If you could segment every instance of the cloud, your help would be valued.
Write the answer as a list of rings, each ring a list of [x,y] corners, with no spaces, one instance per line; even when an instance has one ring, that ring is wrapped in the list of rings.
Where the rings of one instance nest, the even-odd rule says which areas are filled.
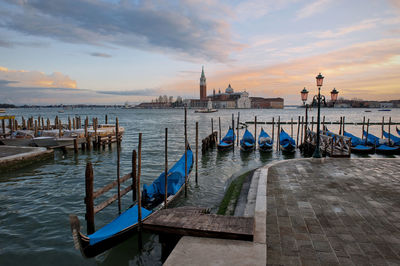
[[[54,88],[58,87],[65,88],[77,88],[77,82],[71,79],[67,76],[59,72],[55,72],[51,74],[46,74],[42,72],[37,71],[15,70],[10,70],[7,68],[0,66],[0,79],[10,81],[8,82],[14,86],[27,87],[45,87]]]
[[[104,53],[92,52],[94,53],[90,53],[91,56],[98,57],[108,58],[112,57],[111,55]]]
[[[110,95],[130,96],[154,96],[159,94],[159,90],[157,89],[144,89],[142,90],[134,90],[116,91],[96,91],[96,93]]]
[[[161,52],[171,52],[191,58],[199,57],[214,60],[223,61],[228,60],[230,52],[242,46],[232,41],[229,25],[219,18],[222,10],[225,14],[229,14],[229,7],[214,1],[183,0],[179,1],[122,1],[115,3],[85,0],[67,1],[58,0],[46,1],[13,1],[9,0],[7,12],[3,12],[0,21],[1,26],[14,31],[29,35],[51,38],[70,43],[81,43],[100,46],[120,45],[136,49],[149,50],[155,50]]]
[[[342,27],[335,31],[333,31],[329,30],[314,34],[313,32],[313,35],[323,39],[328,38],[335,38],[345,36],[345,35],[359,31],[363,31],[377,27],[377,23],[381,20],[379,19],[366,19],[368,20],[364,20],[359,23],[350,26]]]
[[[251,1],[242,1],[236,5],[235,10],[236,16],[239,21],[251,19],[257,19],[264,16],[268,14],[282,9],[287,7],[294,3],[300,0],[253,0]]]
[[[209,94],[215,88],[226,88],[229,82],[236,91],[241,91],[245,89],[249,92],[250,96],[281,97],[292,99],[299,97],[299,91],[304,87],[315,88],[315,77],[320,71],[325,77],[323,89],[327,95],[335,86],[340,92],[340,96],[347,98],[358,97],[358,98],[383,100],[399,98],[400,82],[400,40],[396,39],[384,39],[382,40],[356,44],[334,51],[296,59],[285,62],[262,67],[246,68],[235,68],[217,72],[207,75],[207,85]],[[194,92],[193,96],[198,97],[198,80],[194,81],[171,84],[166,87],[179,94],[184,90]]]
[[[297,19],[302,19],[307,18],[322,10],[326,9],[329,3],[333,1],[331,0],[317,0],[312,3],[299,10],[296,15]]]
[[[160,94],[161,90],[159,89],[118,90],[113,91],[81,89],[77,88],[77,83],[66,75],[58,72],[47,74],[37,71],[15,70],[11,70],[5,67],[0,66],[0,99],[10,99],[11,102],[17,104],[76,104],[80,103],[84,104],[91,103],[99,104],[122,103],[128,100],[133,101],[137,101],[149,99],[153,96]]]

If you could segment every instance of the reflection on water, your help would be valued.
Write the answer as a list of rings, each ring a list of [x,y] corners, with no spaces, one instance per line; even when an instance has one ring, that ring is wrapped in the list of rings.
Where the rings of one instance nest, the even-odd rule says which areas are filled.
[[[85,207],[83,200],[85,191],[84,180],[86,162],[92,162],[94,169],[94,185],[96,190],[116,179],[116,146],[106,146],[98,150],[90,151],[81,151],[75,155],[71,149],[65,154],[57,151],[53,159],[23,169],[7,173],[0,173],[0,261],[0,265],[137,265],[154,265],[161,264],[161,249],[156,235],[144,234],[144,249],[139,253],[136,235],[118,246],[94,259],[84,259],[79,252],[73,249],[73,242],[69,225],[68,214],[73,213],[78,215],[85,233],[86,229],[84,217]],[[104,117],[107,113],[111,124],[118,115],[120,125],[126,128],[121,147],[121,175],[131,172],[131,158],[132,150],[137,148],[138,133],[143,132],[142,165],[142,183],[150,184],[164,169],[164,128],[169,127],[168,154],[169,166],[173,165],[183,153],[184,144],[183,129],[183,110],[133,110],[92,108],[67,110],[60,114],[54,109],[40,108],[36,109],[15,109],[14,113],[20,121],[21,114],[26,118],[32,115],[36,117],[40,115],[53,120],[57,114],[63,122],[76,115],[100,118],[99,123],[104,123]],[[257,150],[247,153],[240,152],[239,148],[230,151],[219,152],[214,148],[203,154],[199,150],[199,176],[197,186],[194,181],[194,167],[190,178],[188,197],[180,196],[173,206],[201,206],[216,210],[223,196],[226,183],[232,176],[251,170],[276,160],[298,158],[302,157],[297,150],[294,154],[283,154],[274,150],[269,153],[261,153]],[[231,124],[232,110],[220,110],[216,113],[200,114],[188,109],[188,139],[194,152],[195,136],[195,122],[199,121],[199,136],[200,140],[210,134],[212,116],[216,122],[221,117],[221,131],[226,132]],[[254,121],[254,115],[260,122],[275,120],[280,116],[281,121],[297,120],[298,115],[303,115],[304,109],[287,109],[283,110],[240,110],[241,121]],[[327,121],[338,121],[340,116],[346,115],[346,122],[362,122],[359,109],[321,109]],[[112,220],[118,213],[117,205],[113,204],[96,215],[95,221],[97,230]],[[394,122],[400,122],[400,110],[394,109],[385,116],[391,116]],[[346,125],[346,130],[357,135],[361,135],[361,126]],[[374,122],[382,121],[382,114],[374,111],[367,115]],[[130,193],[121,200],[124,209],[130,206],[132,197]],[[97,204],[114,194],[115,189],[98,198]],[[380,136],[380,126],[372,126],[368,131]],[[339,125],[329,125],[330,130],[338,133]],[[271,125],[263,125],[264,130],[271,135]],[[360,155],[355,157],[383,157],[379,155]],[[285,129],[290,133],[290,126],[285,125]],[[254,135],[254,126],[248,128]],[[313,110],[310,117],[317,113]],[[298,133],[295,125],[293,132]],[[214,122],[214,129],[219,126]],[[245,131],[241,129],[240,136]]]

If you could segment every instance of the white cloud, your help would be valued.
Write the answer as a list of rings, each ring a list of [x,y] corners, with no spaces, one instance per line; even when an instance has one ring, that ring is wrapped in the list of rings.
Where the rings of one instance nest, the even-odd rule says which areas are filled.
[[[4,83],[10,84],[10,87],[29,87],[52,88],[68,88],[77,89],[77,82],[71,79],[66,75],[59,72],[55,72],[51,74],[46,74],[42,72],[37,71],[15,70],[9,70],[8,68],[0,66],[0,80],[4,81]]]
[[[320,11],[325,9],[332,0],[317,0],[301,9],[297,12],[297,19],[303,19],[311,16]]]

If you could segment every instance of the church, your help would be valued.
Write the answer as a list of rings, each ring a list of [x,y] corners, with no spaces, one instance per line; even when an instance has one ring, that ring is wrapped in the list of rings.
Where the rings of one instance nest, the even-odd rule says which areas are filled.
[[[202,69],[200,80],[200,99],[192,99],[184,101],[189,108],[207,108],[208,101],[212,101],[212,107],[216,109],[238,109],[261,108],[283,108],[283,104],[284,102],[282,98],[271,98],[253,97],[249,97],[249,93],[245,91],[239,92],[235,92],[230,83],[223,93],[219,88],[217,94],[214,88],[213,94],[207,96],[207,92],[206,79],[204,72],[204,66]],[[254,105],[252,102],[252,98],[254,98]]]

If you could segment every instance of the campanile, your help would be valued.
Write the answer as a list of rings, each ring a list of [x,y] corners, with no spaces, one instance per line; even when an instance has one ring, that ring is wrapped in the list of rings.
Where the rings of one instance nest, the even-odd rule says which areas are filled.
[[[205,100],[207,99],[206,92],[207,94],[206,89],[206,78],[204,72],[204,65],[202,68],[202,71],[200,79],[200,100]]]

